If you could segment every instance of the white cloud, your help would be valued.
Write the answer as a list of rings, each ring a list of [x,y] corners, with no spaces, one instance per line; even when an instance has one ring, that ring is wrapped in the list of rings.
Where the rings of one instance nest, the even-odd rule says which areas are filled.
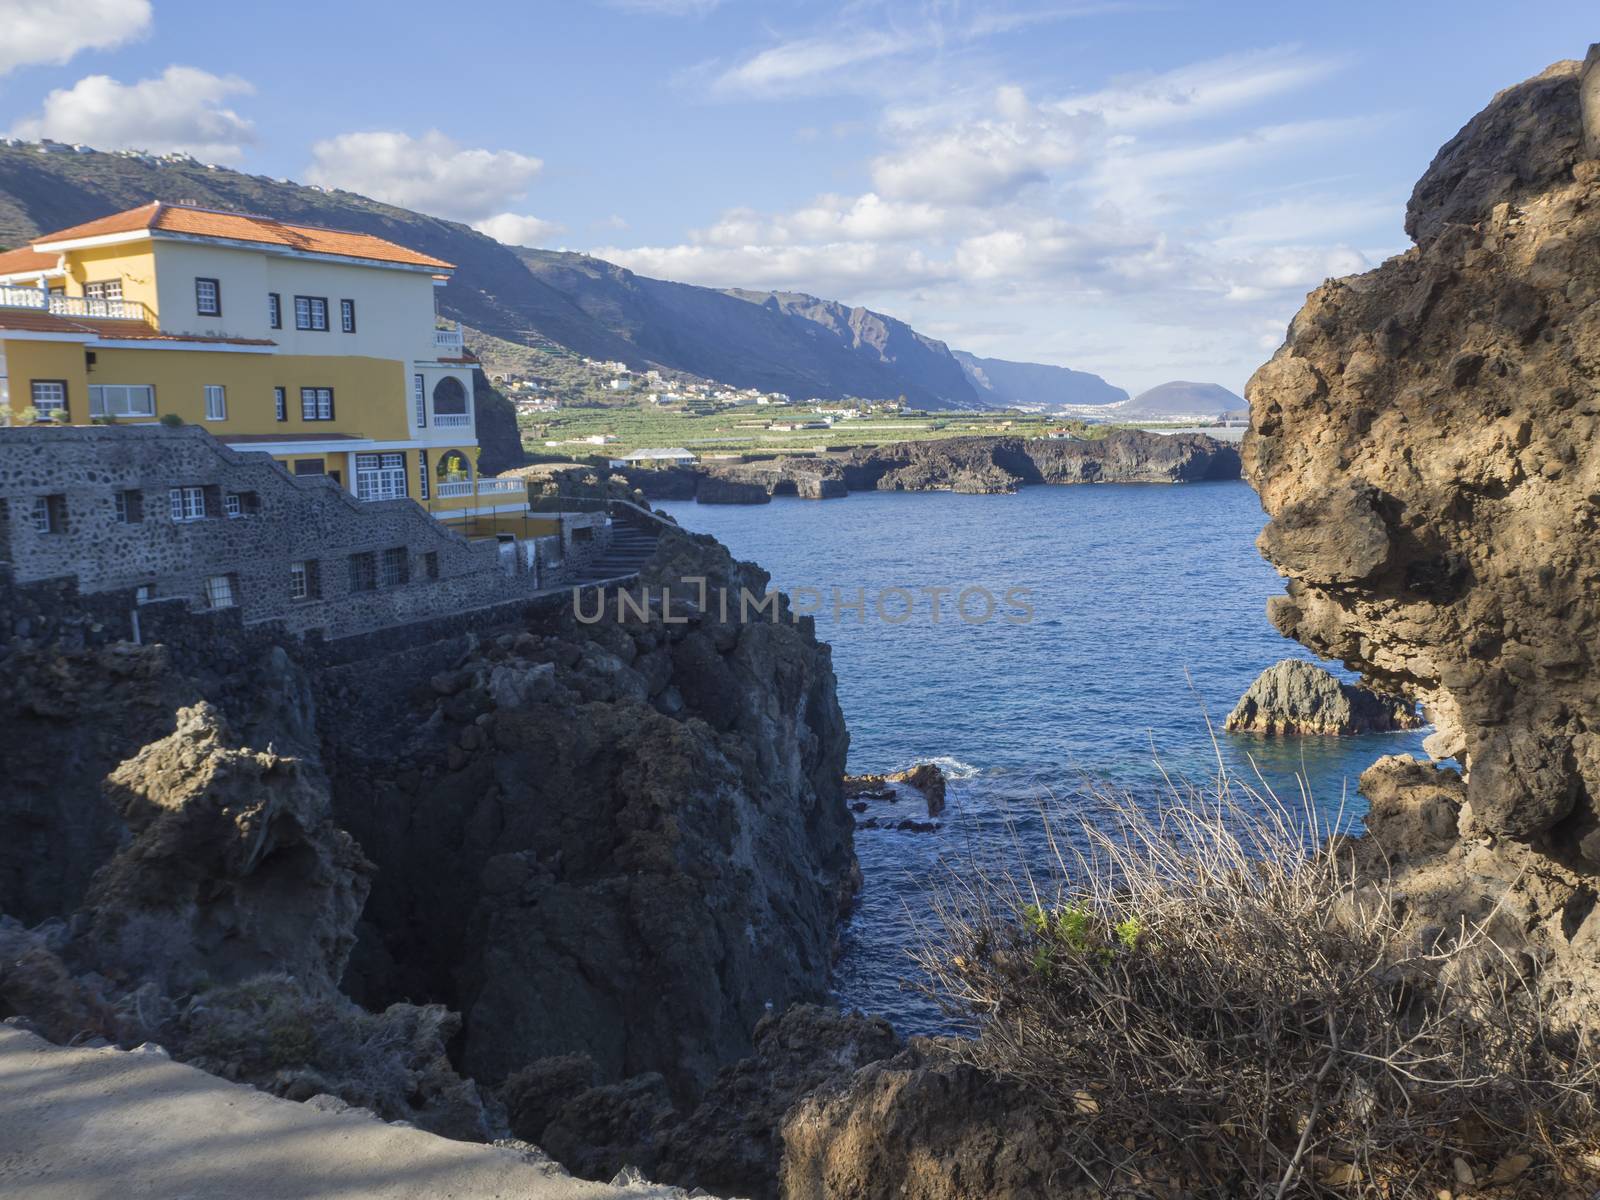
[[[810,88],[844,70],[908,51],[921,44],[917,37],[895,32],[863,32],[854,35],[805,37],[787,41],[757,53],[742,63],[717,74],[711,88],[713,95],[783,95]]]
[[[922,238],[945,229],[951,220],[948,212],[932,204],[890,202],[871,192],[852,198],[828,193],[791,213],[768,218],[750,209],[730,209],[712,226],[693,235],[696,241],[714,245],[733,246],[755,243],[841,242],[862,241],[890,242]]]
[[[194,67],[170,66],[158,77],[127,85],[104,75],[89,75],[70,88],[50,92],[39,115],[21,120],[11,130],[12,136],[34,140],[46,137],[65,142],[84,142],[101,149],[140,149],[158,153],[183,152],[208,160],[237,161],[255,138],[252,123],[222,103],[228,96],[252,93],[252,85],[236,77],[220,77]]]
[[[1060,100],[1053,106],[1063,113],[1094,113],[1114,128],[1136,130],[1211,117],[1316,83],[1336,71],[1340,65],[1335,59],[1310,57],[1292,47],[1278,47],[1206,60],[1163,73],[1118,81],[1101,90]]]
[[[848,243],[798,246],[748,245],[685,245],[658,247],[602,247],[591,251],[595,256],[620,264],[645,275],[708,286],[809,291],[828,297],[872,291],[905,289],[944,278],[947,269],[930,261],[920,250]]]
[[[0,28],[5,32],[0,41],[0,76],[26,65],[66,63],[80,51],[116,47],[147,31],[151,20],[151,0],[0,0]]]
[[[316,143],[312,148],[313,162],[306,172],[308,180],[323,186],[344,188],[390,203],[449,218],[472,222],[508,214],[509,205],[523,193],[542,167],[541,159],[513,151],[466,148],[436,129],[417,138],[401,132],[378,131],[348,133]]]
[[[535,216],[504,212],[472,223],[474,228],[506,245],[533,247],[565,230],[560,223],[539,218]]]

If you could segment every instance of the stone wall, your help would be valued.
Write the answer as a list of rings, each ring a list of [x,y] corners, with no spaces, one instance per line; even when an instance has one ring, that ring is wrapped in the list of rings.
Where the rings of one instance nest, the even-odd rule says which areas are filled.
[[[292,477],[266,455],[232,451],[198,427],[132,426],[0,429],[0,556],[18,585],[71,576],[84,596],[147,587],[147,601],[175,601],[192,610],[212,607],[207,580],[222,576],[245,625],[272,621],[291,633],[317,631],[334,638],[516,600],[535,589],[534,576],[520,572],[520,556],[503,556],[493,542],[471,543],[443,527],[410,499],[362,502],[327,477]],[[196,489],[188,495],[205,513],[195,519],[174,519],[172,489]],[[315,564],[309,596],[296,599],[291,590],[291,563]]]

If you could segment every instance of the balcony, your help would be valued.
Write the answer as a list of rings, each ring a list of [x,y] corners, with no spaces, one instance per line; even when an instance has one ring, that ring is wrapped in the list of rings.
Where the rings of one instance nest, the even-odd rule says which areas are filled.
[[[519,478],[506,479],[482,479],[475,481],[461,480],[440,482],[436,486],[436,495],[441,499],[473,497],[500,499],[514,496],[525,497],[527,493],[527,482]]]
[[[472,425],[472,415],[467,413],[459,414],[441,414],[435,413],[433,419],[434,426],[440,428],[467,427]]]
[[[434,347],[436,352],[458,356],[462,353],[464,345],[463,335],[459,323],[452,328],[435,328],[434,333]]]
[[[0,307],[28,309],[65,317],[130,320],[153,324],[148,308],[142,302],[119,299],[94,299],[50,293],[42,289],[32,287],[0,286]]]

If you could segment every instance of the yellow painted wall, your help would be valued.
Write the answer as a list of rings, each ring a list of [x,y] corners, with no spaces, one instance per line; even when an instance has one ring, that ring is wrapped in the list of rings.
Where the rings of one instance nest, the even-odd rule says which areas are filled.
[[[88,248],[67,252],[66,295],[83,296],[85,284],[119,278],[123,285],[123,299],[145,303],[152,317],[158,316],[155,258],[149,241],[128,244]]]
[[[31,406],[31,381],[36,380],[64,380],[67,384],[69,416],[73,422],[83,423],[88,421],[88,401],[84,346],[76,342],[16,341],[6,340],[3,345],[12,411],[20,411]]]
[[[73,423],[89,422],[87,385],[95,384],[154,385],[157,417],[175,413],[186,423],[198,424],[217,434],[344,434],[398,442],[412,438],[408,377],[404,364],[394,360],[355,357],[303,356],[159,349],[94,349],[95,365],[87,369],[82,344],[17,340],[4,342],[13,409],[27,407],[31,379],[67,379],[69,386],[69,408]],[[331,387],[334,391],[334,420],[302,421],[300,387]],[[226,387],[227,420],[205,420],[204,387],[213,383]],[[279,385],[286,389],[286,421],[276,421],[273,389]]]

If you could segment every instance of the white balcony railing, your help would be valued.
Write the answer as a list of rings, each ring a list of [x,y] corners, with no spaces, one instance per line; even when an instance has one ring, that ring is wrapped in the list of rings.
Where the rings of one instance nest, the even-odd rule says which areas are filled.
[[[434,329],[434,346],[436,350],[447,350],[459,353],[462,349],[464,344],[462,332],[458,324],[454,329]]]
[[[99,299],[53,294],[39,288],[10,286],[0,286],[0,307],[32,309],[58,315],[148,321],[148,311],[142,302],[118,299]]]
[[[481,479],[475,482],[463,480],[439,482],[434,493],[441,499],[477,496],[484,497],[527,496],[527,485],[525,480],[518,478],[505,479]]]
[[[472,424],[472,414],[436,414],[432,417],[434,425],[439,428],[466,427]]]
[[[527,490],[527,484],[525,480],[518,478],[498,479],[479,480],[477,489],[479,495],[489,495],[526,494]]]

